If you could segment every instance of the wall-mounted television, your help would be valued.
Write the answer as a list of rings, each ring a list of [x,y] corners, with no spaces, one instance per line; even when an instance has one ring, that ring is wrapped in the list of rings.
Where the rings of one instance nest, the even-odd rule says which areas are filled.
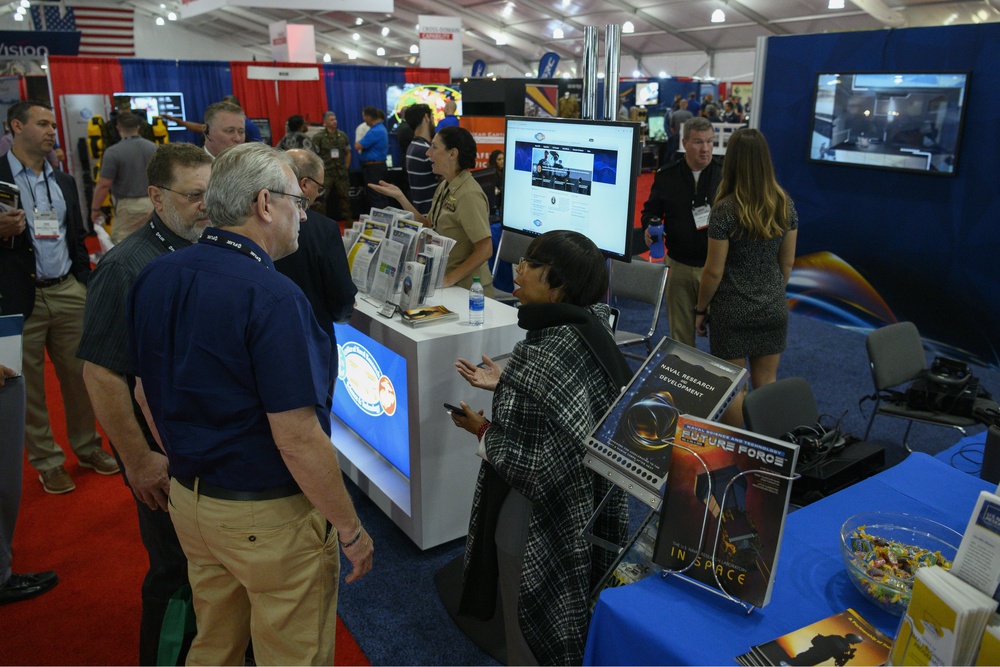
[[[606,256],[629,261],[631,256],[631,241],[640,158],[640,125],[636,123],[508,116],[506,122],[504,151],[506,156],[503,198],[503,228],[531,235],[539,235],[548,231],[567,229],[577,231],[592,239]]]
[[[130,109],[144,115],[148,123],[152,124],[154,117],[165,114],[186,120],[183,93],[179,92],[122,92],[114,93],[114,97],[130,97]],[[184,130],[184,127],[176,123],[163,119],[169,131],[175,131]]]
[[[953,176],[957,168],[964,118],[969,72],[919,73],[856,72],[852,73],[821,73],[817,75],[814,102],[813,122],[809,156],[809,161]]]
[[[636,97],[635,104],[638,106],[656,106],[659,102],[659,82],[655,81],[651,81],[644,84],[636,84]]]
[[[389,132],[394,133],[399,124],[403,122],[402,111],[405,107],[415,104],[423,103],[429,105],[434,113],[434,123],[438,123],[444,116],[444,106],[450,100],[454,100],[457,106],[456,115],[461,116],[463,112],[462,103],[462,95],[460,87],[455,84],[408,84],[387,86],[386,99],[387,116],[386,125]]]

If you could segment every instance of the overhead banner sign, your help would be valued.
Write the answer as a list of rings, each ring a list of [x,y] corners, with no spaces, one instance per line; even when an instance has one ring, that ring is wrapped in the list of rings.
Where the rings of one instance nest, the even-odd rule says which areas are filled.
[[[269,33],[273,59],[279,62],[316,63],[315,33],[313,25],[288,24],[285,20],[269,24]]]
[[[293,67],[289,68],[256,66],[248,66],[247,71],[247,78],[253,80],[276,80],[299,81],[315,81],[319,80],[319,67]]]
[[[0,56],[31,57],[44,57],[50,55],[76,56],[79,52],[81,37],[81,31],[53,31],[0,31]]]
[[[539,64],[538,78],[545,79],[554,78],[557,67],[560,59],[559,55],[553,52],[547,52],[542,57]]]
[[[285,9],[351,12],[377,12],[394,13],[394,0],[181,0],[181,18],[189,18],[225,7],[246,7],[266,9]]]
[[[476,78],[483,77],[485,73],[486,68],[486,64],[482,59],[477,59],[473,64],[471,70],[471,76]]]
[[[462,26],[460,17],[419,15],[420,65],[427,68],[448,68],[452,77],[460,77],[462,73]]]

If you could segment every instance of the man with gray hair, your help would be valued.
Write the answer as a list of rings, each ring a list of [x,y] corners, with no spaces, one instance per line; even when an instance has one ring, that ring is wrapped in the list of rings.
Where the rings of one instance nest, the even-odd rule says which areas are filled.
[[[246,119],[245,114],[239,106],[229,102],[219,102],[211,105],[206,109],[204,116],[204,124],[205,150],[214,157],[218,157],[221,152],[231,146],[245,143],[246,133],[245,127]]]
[[[661,167],[656,173],[649,197],[643,208],[641,219],[647,245],[652,245],[653,241],[648,228],[651,224],[662,224],[669,265],[666,292],[666,305],[671,337],[684,344],[695,347],[694,321],[702,270],[707,257],[710,208],[721,181],[721,159],[713,158],[714,128],[705,117],[693,117],[684,124],[682,142],[685,152],[683,156]]]
[[[129,296],[130,368],[136,379],[135,396],[167,456],[171,475],[169,513],[187,559],[198,630],[187,657],[188,664],[241,664],[251,634],[256,658],[262,664],[333,664],[339,565],[338,543],[354,567],[345,580],[352,583],[372,568],[373,546],[348,496],[329,435],[334,374],[329,338],[316,321],[307,298],[291,280],[274,270],[273,260],[295,253],[300,222],[308,205],[286,155],[257,142],[227,149],[214,163],[206,194],[207,211],[215,227],[207,228],[197,244],[157,258],[139,275]]]

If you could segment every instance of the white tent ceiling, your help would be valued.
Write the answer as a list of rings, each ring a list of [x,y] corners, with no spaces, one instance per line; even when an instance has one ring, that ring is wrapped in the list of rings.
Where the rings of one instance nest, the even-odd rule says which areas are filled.
[[[329,52],[333,62],[385,65],[419,65],[419,56],[413,57],[410,46],[418,43],[417,26],[419,14],[460,16],[463,27],[463,63],[467,67],[480,58],[499,76],[519,76],[537,69],[539,58],[549,50],[561,55],[561,72],[576,76],[576,64],[582,52],[584,26],[596,25],[603,36],[603,25],[632,23],[635,32],[621,35],[622,75],[636,69],[644,76],[657,74],[666,55],[701,54],[711,59],[732,52],[753,50],[758,37],[767,36],[975,23],[1000,20],[1000,0],[846,0],[844,9],[828,9],[829,0],[396,0],[393,14],[356,12],[229,7],[178,21],[184,29],[212,38],[234,41],[265,60],[272,56],[268,44],[268,25],[277,21],[314,25],[318,58]],[[179,0],[124,0],[116,6],[135,6],[138,20],[166,16],[171,9],[182,15]],[[719,9],[725,14],[725,22],[713,23],[710,17]],[[557,40],[552,34],[559,28],[564,35]],[[698,72],[669,72],[686,77]],[[496,44],[502,34],[507,44]],[[386,55],[376,55],[381,46]]]

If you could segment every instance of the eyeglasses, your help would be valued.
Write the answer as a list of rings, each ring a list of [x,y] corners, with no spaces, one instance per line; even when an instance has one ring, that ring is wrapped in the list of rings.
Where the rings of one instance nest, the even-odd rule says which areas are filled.
[[[206,193],[205,192],[193,193],[183,193],[179,191],[173,190],[164,186],[160,185],[159,188],[179,195],[185,198],[190,204],[200,203],[204,202]]]
[[[281,195],[289,197],[295,200],[296,205],[300,211],[305,212],[309,208],[310,204],[309,198],[304,196],[294,195],[294,194],[276,191],[269,191],[275,195]]]
[[[550,266],[549,264],[538,262],[529,258],[521,257],[518,261],[516,265],[514,265],[514,270],[519,273],[523,271],[526,268],[533,268],[546,267]]]
[[[310,177],[306,176],[305,178],[318,186],[318,191],[317,196],[321,196],[327,191],[323,184],[314,179]]]

